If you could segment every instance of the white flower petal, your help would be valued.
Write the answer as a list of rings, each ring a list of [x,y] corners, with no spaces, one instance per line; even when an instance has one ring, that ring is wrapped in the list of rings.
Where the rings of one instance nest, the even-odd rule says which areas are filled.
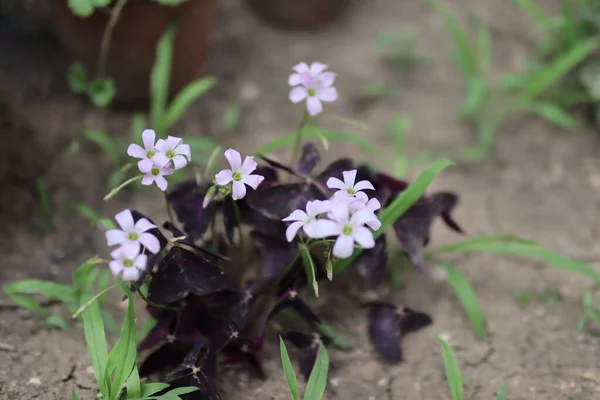
[[[139,237],[139,242],[150,252],[154,254],[157,254],[160,250],[160,243],[156,236],[146,232],[147,233],[142,233]]]
[[[290,92],[289,96],[289,100],[293,103],[297,103],[302,101],[308,97],[308,92],[306,88],[301,86],[297,86],[299,87],[294,87]]]
[[[327,180],[326,185],[328,188],[335,189],[344,190],[347,188],[346,187],[345,183],[338,178],[334,177],[332,177]]]
[[[366,205],[369,210],[373,211],[373,212],[378,210],[381,208],[381,204],[379,200],[377,198],[373,198],[369,200]]]
[[[357,170],[352,170],[348,171],[343,171],[343,176],[344,180],[345,188],[353,188],[354,186]]]
[[[160,190],[164,192],[167,189],[168,185],[168,181],[161,175],[155,177],[155,181],[157,186]]]
[[[166,141],[168,143],[168,147],[171,149],[175,149],[180,145],[182,144],[183,140],[183,139],[178,137],[172,136],[169,135]]]
[[[318,62],[313,62],[310,67],[310,73],[314,76],[316,76],[320,74],[326,69],[327,69],[328,65]]]
[[[321,113],[323,109],[321,102],[318,97],[309,97],[307,100],[307,109],[309,113],[311,116],[315,116]]]
[[[313,238],[314,238],[320,235],[318,220],[312,220],[312,221],[303,225],[303,230],[308,237]]]
[[[157,227],[156,225],[152,223],[146,218],[141,218],[135,223],[134,227],[134,231],[139,234],[143,233],[149,230]]]
[[[258,165],[253,156],[246,156],[242,165],[241,164],[240,172],[244,175],[249,175],[256,169],[257,165]]]
[[[369,210],[365,208],[366,209],[360,210],[355,212],[350,219],[350,223],[355,227],[364,225],[367,221],[374,219],[372,218],[377,218],[375,214]]]
[[[151,183],[153,183],[155,179],[153,175],[149,172],[142,178],[141,184],[148,186],[153,184]]]
[[[319,75],[319,79],[323,87],[328,87],[332,85],[333,84],[336,77],[336,74],[332,72],[323,72],[323,73]]]
[[[344,225],[348,223],[350,218],[349,213],[349,204],[346,202],[338,202],[336,206],[332,208],[328,214],[330,218],[339,224]]]
[[[154,165],[161,168],[169,164],[170,160],[164,153],[158,152],[154,154],[154,155],[151,159]]]
[[[119,276],[122,271],[123,271],[124,267],[123,262],[118,260],[114,260],[109,262],[109,267],[111,271],[114,276]]]
[[[131,267],[127,267],[123,269],[122,274],[122,279],[125,281],[137,281],[139,278],[141,274],[140,270],[132,266]]]
[[[355,198],[362,202],[366,204],[367,203],[369,199],[367,195],[363,192],[361,191],[359,191],[354,194]]]
[[[255,191],[257,188],[264,179],[264,177],[260,175],[258,175],[252,174],[254,175],[249,175],[245,177],[244,176],[243,182],[251,187],[252,187]]]
[[[113,246],[119,244],[123,242],[127,239],[127,233],[121,230],[117,229],[110,229],[105,232],[105,236],[107,243],[108,246]]]
[[[333,251],[332,252],[335,257],[342,259],[347,258],[351,256],[354,250],[354,241],[352,236],[344,235],[340,235],[337,239],[333,247]]]
[[[310,68],[306,62],[301,62],[299,63],[293,67],[293,70],[300,74],[300,73],[307,72],[311,69]]]
[[[292,212],[289,216],[281,220],[286,222],[293,221],[302,221],[302,222],[306,221],[309,217],[306,212],[298,209]]]
[[[234,181],[232,185],[232,196],[233,200],[238,200],[243,198],[246,194],[246,186],[243,182],[239,181]]]
[[[127,233],[132,232],[134,229],[134,220],[131,212],[129,209],[125,209],[115,215],[115,219],[121,228],[121,229]]]
[[[301,84],[301,75],[298,73],[293,73],[295,74],[291,74],[288,79],[288,84],[291,86],[296,86],[300,84]]]
[[[233,149],[229,149],[225,151],[225,156],[229,162],[232,171],[239,171],[242,165],[242,163],[241,156],[239,152]]]
[[[304,223],[300,221],[296,221],[289,225],[287,229],[286,230],[286,237],[288,242],[292,242],[295,237],[296,236],[298,231],[304,224]]]
[[[174,169],[177,170],[183,168],[188,164],[188,160],[182,155],[176,155],[172,160],[174,165]]]
[[[191,161],[191,148],[189,144],[182,144],[177,147],[176,152],[177,155],[181,155],[187,158],[188,161]]]
[[[155,131],[151,129],[145,129],[142,134],[142,138],[144,146],[147,152],[148,151],[153,149],[155,145]]]
[[[306,207],[307,214],[311,216],[315,216],[328,212],[331,208],[332,207],[331,202],[327,200],[323,201],[319,200],[313,200],[315,201],[311,201],[307,202]]]
[[[170,175],[174,173],[174,170],[170,168],[167,166],[160,168],[160,175],[162,176],[166,176]]]
[[[232,170],[228,169],[224,169],[215,175],[215,179],[218,184],[222,186],[227,184],[231,182],[233,179],[232,174],[233,174]]]
[[[362,248],[366,249],[370,249],[375,246],[375,242],[373,234],[368,228],[362,227],[355,227],[353,233],[353,238]]]
[[[137,144],[131,144],[128,146],[127,153],[128,155],[137,158],[145,158],[147,152],[142,147]]]
[[[375,218],[366,222],[366,225],[370,227],[373,231],[376,231],[380,229],[382,225],[381,221],[377,218]]]
[[[314,236],[308,236],[314,238],[322,238],[340,235],[341,231],[341,226],[332,220],[324,219],[314,221],[311,225],[315,225],[308,230],[314,230]]]
[[[134,260],[134,266],[139,269],[144,270],[146,269],[147,265],[148,256],[145,254],[139,254]]]
[[[334,102],[338,97],[338,93],[336,88],[331,86],[329,87],[325,87],[318,91],[317,96],[320,100],[328,102]]]
[[[153,161],[147,158],[145,158],[141,160],[137,164],[140,171],[141,172],[145,174],[150,172],[154,165]]]
[[[120,255],[121,259],[130,259],[132,260],[140,254],[140,245],[138,241],[133,241],[127,240],[129,241],[124,242],[122,246],[121,247],[121,251]]]
[[[374,185],[373,187],[372,183],[367,180],[364,180],[360,181],[354,185],[354,190],[357,191],[361,191],[366,189],[375,190]]]

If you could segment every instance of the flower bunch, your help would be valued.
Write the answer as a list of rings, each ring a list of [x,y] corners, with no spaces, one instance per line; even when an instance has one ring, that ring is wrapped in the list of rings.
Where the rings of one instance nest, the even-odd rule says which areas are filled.
[[[316,200],[307,202],[306,211],[296,209],[282,221],[291,222],[286,231],[286,238],[290,243],[296,236],[301,227],[305,235],[312,239],[320,239],[330,237],[337,237],[331,253],[338,258],[347,258],[352,255],[355,243],[365,249],[372,249],[375,245],[373,233],[365,225],[374,230],[380,229],[381,223],[374,212],[382,207],[380,203],[376,198],[369,199],[363,190],[375,190],[374,186],[367,180],[356,182],[357,170],[343,171],[343,181],[335,177],[330,177],[327,182],[327,187],[331,189],[338,189],[330,200]]]
[[[145,129],[142,134],[143,147],[137,144],[130,144],[127,150],[128,155],[141,159],[138,163],[138,167],[141,173],[145,174],[142,180],[143,185],[152,185],[154,182],[160,190],[164,191],[168,188],[168,183],[164,176],[172,175],[174,171],[185,167],[191,160],[191,150],[189,144],[184,144],[181,138],[170,136],[166,139],[159,139],[155,144],[156,136],[155,130]]]

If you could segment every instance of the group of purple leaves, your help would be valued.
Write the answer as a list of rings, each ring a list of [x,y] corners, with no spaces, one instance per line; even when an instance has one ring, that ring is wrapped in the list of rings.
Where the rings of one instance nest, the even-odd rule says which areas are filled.
[[[296,347],[300,371],[307,380],[316,360],[319,343],[330,345],[333,339],[319,333],[321,321],[302,296],[313,282],[332,278],[326,266],[337,259],[350,257],[356,244],[365,251],[350,265],[375,288],[384,282],[388,265],[387,239],[385,235],[374,238],[372,231],[381,227],[377,214],[409,185],[347,158],[336,160],[318,173],[314,172],[321,158],[315,145],[304,144],[297,165],[285,165],[262,156],[262,166],[249,156],[242,162],[240,154],[232,148],[225,153],[231,168],[217,173],[214,182],[199,183],[195,180],[183,182],[166,195],[168,202],[181,225],[181,229],[169,221],[161,226],[175,238],[168,240],[156,224],[137,211],[124,210],[115,217],[121,228],[106,232],[107,244],[115,246],[109,266],[114,274],[133,282],[132,291],[147,283],[147,310],[157,323],[139,345],[139,352],[151,351],[140,365],[141,377],[158,376],[175,387],[194,385],[201,389],[186,396],[189,400],[220,399],[215,383],[219,357],[227,364],[246,363],[262,380],[266,377],[262,365],[261,351],[268,323],[285,311],[292,311],[295,318],[285,324],[292,327],[280,336]],[[420,271],[424,270],[423,247],[428,244],[431,225],[438,215],[453,231],[463,232],[450,215],[459,200],[454,193],[439,192],[423,196],[392,225],[396,239],[410,262]],[[404,335],[430,325],[432,320],[427,314],[385,302],[357,304],[368,309],[368,334],[378,354],[388,362],[399,362],[403,358],[401,340]],[[154,131],[146,130],[144,134],[144,148],[132,144],[127,153],[142,160],[137,165],[145,175],[142,184],[155,184],[164,192],[167,188],[166,175],[190,162],[189,147],[174,137],[155,143]],[[323,64],[299,64],[290,78],[290,85],[301,85],[289,94],[293,103],[307,99],[308,114],[314,115],[322,111],[320,100],[333,101],[338,96],[331,85],[336,75],[326,75],[314,89],[304,75],[315,69],[315,74],[328,74]],[[309,249],[316,276],[310,278],[299,252],[301,248]],[[252,240],[242,250],[235,234],[243,225]]]

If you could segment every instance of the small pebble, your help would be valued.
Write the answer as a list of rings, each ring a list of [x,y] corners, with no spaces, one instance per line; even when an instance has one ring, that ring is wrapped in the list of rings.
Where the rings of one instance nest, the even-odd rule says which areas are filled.
[[[41,379],[38,377],[31,377],[28,382],[30,384],[36,385],[40,385],[41,383]]]
[[[376,378],[378,367],[377,363],[374,361],[370,361],[362,366],[360,369],[360,374],[364,381],[374,381]]]
[[[451,340],[452,336],[447,332],[443,332],[441,333],[440,333],[439,337],[443,340],[447,342],[449,342]]]
[[[340,382],[339,378],[333,378],[329,380],[330,384],[334,387],[338,387],[340,383]]]
[[[36,398],[40,396],[42,394],[39,392],[35,392],[31,394],[31,398]]]
[[[246,82],[242,87],[240,92],[240,96],[243,101],[250,102],[254,101],[259,95],[260,93],[260,89],[259,85],[255,82]]]
[[[94,370],[92,366],[88,366],[86,369],[86,373],[90,374],[94,374]]]
[[[386,386],[388,382],[387,378],[384,378],[380,379],[377,383],[377,385],[381,387]]]

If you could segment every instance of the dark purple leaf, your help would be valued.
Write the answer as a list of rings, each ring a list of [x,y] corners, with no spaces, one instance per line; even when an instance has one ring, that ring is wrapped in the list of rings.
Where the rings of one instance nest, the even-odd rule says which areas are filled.
[[[433,320],[428,314],[410,309],[411,308],[404,307],[400,314],[401,316],[401,323],[400,325],[402,334],[404,335],[408,333],[417,331],[431,324],[432,324]]]
[[[259,378],[263,380],[266,379],[266,374],[264,370],[260,352],[262,345],[262,341],[258,341],[242,338],[235,339],[223,349],[223,353],[227,358],[226,363],[233,364],[244,362],[249,364],[256,373]]]
[[[347,158],[343,158],[335,161],[328,166],[316,177],[316,181],[320,182],[321,184],[325,186],[328,179],[332,177],[336,177],[343,180],[343,172],[350,170],[355,169],[354,163],[352,159]],[[332,191],[327,195],[330,195],[334,192]]]
[[[216,350],[221,348],[238,335],[238,331],[232,323],[228,315],[222,311],[211,309],[201,303],[199,306],[193,303],[187,305],[186,308],[189,313],[189,319],[197,330],[211,342],[211,348]]]
[[[168,221],[163,224],[164,228],[172,232],[173,236],[177,238],[186,237],[176,242],[179,244],[184,244],[208,255],[224,261],[231,261],[229,258],[205,248],[200,247],[195,245],[191,239],[175,226],[170,222]]]
[[[258,246],[261,253],[262,269],[262,277],[264,285],[269,285],[275,281],[284,272],[286,268],[294,259],[298,253],[298,246],[294,243],[290,243],[285,240],[285,236],[277,236],[269,235],[256,230],[251,232],[251,236]],[[300,264],[299,256],[296,264]]]
[[[320,162],[321,158],[316,145],[312,143],[306,143],[302,148],[302,152],[296,169],[298,174],[306,177],[310,175],[318,163]]]
[[[178,219],[183,225],[184,230],[192,240],[197,240],[201,238],[208,228],[217,208],[217,201],[211,201],[205,209],[202,205],[204,198],[212,183],[205,183],[198,186],[195,180],[191,180],[182,183],[178,186],[168,196],[169,202]]]
[[[305,208],[307,202],[313,200],[326,200],[325,195],[315,186],[311,184],[301,183],[293,183],[274,186],[264,189],[248,193],[246,197],[248,206],[268,218],[278,221],[280,221],[290,215],[293,210]]]
[[[385,235],[382,235],[376,240],[374,248],[366,250],[355,260],[353,264],[364,279],[365,279],[375,287],[379,286],[383,281],[385,277],[387,268],[388,258],[387,247]]]
[[[188,352],[191,346],[182,342],[174,342],[172,343],[167,343],[148,355],[141,364],[139,369],[140,377],[146,377],[155,373],[175,367],[179,364]]]
[[[235,243],[234,242],[234,232],[238,224],[236,212],[236,206],[233,199],[229,196],[227,196],[223,204],[223,213],[224,225],[226,236],[231,244]]]
[[[409,185],[409,183],[405,181],[396,179],[386,174],[382,173],[377,173],[374,178],[375,182],[373,182],[376,187],[379,186],[387,188],[391,190],[395,196],[401,192],[407,189]]]
[[[274,160],[268,158],[264,156],[260,155],[259,157],[268,164],[272,167],[277,169],[282,170],[293,175],[299,176],[297,172],[292,168],[291,167]]]
[[[369,313],[369,336],[375,348],[382,358],[390,362],[398,362],[402,361],[403,355],[401,347],[401,339],[405,334],[416,331],[431,324],[433,320],[427,314],[404,307],[399,313],[396,306],[390,303],[382,302],[371,302],[363,305],[370,308]]]
[[[451,214],[455,207],[458,205],[459,201],[458,197],[456,194],[448,192],[438,192],[431,197],[435,197],[440,209],[440,214],[442,218],[446,225],[456,232],[461,234],[465,234],[464,230],[456,223]]]
[[[151,348],[157,345],[166,341],[170,333],[174,332],[175,328],[174,326],[176,322],[176,316],[174,312],[170,318],[164,318],[158,319],[155,326],[151,329],[143,340],[139,343],[138,347],[138,351],[141,352]]]
[[[229,280],[224,273],[216,264],[201,256],[178,246],[173,246],[164,258],[150,284],[148,292],[148,298],[151,302],[162,305],[166,305],[184,299],[188,294],[193,293],[202,296],[225,290],[231,287]]]
[[[400,342],[401,338],[401,331],[400,327],[401,317],[397,312],[395,306],[391,305],[372,305],[369,311],[369,333],[370,339],[380,356],[387,361],[392,362],[402,362],[403,356]]]
[[[171,387],[165,390],[167,391],[175,388],[187,386],[197,386],[199,390],[186,395],[184,398],[188,400],[221,400],[217,387],[214,382],[216,375],[216,354],[212,351],[203,351],[203,349],[198,347],[193,347],[185,357],[184,361],[168,376]]]
[[[312,334],[296,331],[292,331],[283,335],[283,339],[292,343],[298,350],[298,360],[301,372],[306,380],[308,380],[312,371],[318,354],[319,346],[319,338],[326,347],[329,344],[331,340],[328,336],[320,336],[316,334]]]
[[[253,174],[262,175],[264,178],[263,182],[259,186],[258,190],[273,186],[279,182],[278,175],[276,170],[268,166],[258,166],[254,172],[253,170]]]
[[[263,319],[257,327],[257,336],[261,336],[268,321],[275,316],[282,310],[288,307],[290,307],[306,322],[312,327],[315,328],[320,324],[320,319],[312,310],[300,296],[295,288],[292,288],[283,293],[277,300],[271,310]]]
[[[251,303],[254,295],[249,291],[236,292],[232,291],[227,291],[214,294],[211,299],[210,306],[211,308],[226,312],[229,317],[236,326],[237,330],[240,331],[244,329],[248,321]]]

